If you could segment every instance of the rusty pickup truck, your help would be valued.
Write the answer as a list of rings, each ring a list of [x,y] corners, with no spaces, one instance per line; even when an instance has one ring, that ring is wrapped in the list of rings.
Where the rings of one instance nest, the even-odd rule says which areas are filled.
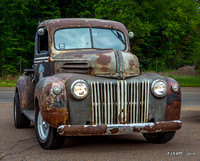
[[[62,146],[66,136],[81,136],[131,134],[138,132],[142,133],[148,142],[157,143],[164,143],[170,141],[174,136],[176,130],[180,129],[182,124],[180,120],[181,102],[181,90],[179,85],[174,79],[156,74],[152,73],[142,73],[137,57],[130,52],[129,37],[134,35],[128,31],[122,23],[114,21],[94,19],[85,19],[68,18],[64,19],[58,19],[46,20],[39,24],[36,34],[33,69],[26,69],[24,76],[20,77],[17,82],[14,100],[14,123],[16,128],[24,128],[29,127],[31,122],[35,125],[35,131],[38,142],[44,149],[54,149]]]

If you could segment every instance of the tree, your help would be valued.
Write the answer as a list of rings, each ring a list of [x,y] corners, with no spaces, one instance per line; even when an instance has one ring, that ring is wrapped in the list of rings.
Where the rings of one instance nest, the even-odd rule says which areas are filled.
[[[57,2],[54,2],[50,0],[30,0],[26,1],[20,0],[0,0],[0,12],[1,16],[0,23],[1,27],[0,30],[1,34],[0,43],[0,51],[1,55],[0,56],[1,60],[0,65],[1,73],[8,73],[15,74],[19,73],[19,62],[22,62],[22,68],[31,68],[33,58],[34,48],[34,40],[36,28],[38,25],[38,19],[41,14],[47,19],[60,17],[60,11],[57,6]]]
[[[146,0],[142,1],[138,0],[126,0],[128,1],[118,0],[114,1],[110,0],[101,0],[96,7],[96,17],[101,18],[106,16],[110,18],[108,19],[120,21],[123,23],[131,30],[135,33],[135,39],[131,43],[132,51],[138,56],[140,61],[145,69],[155,69],[156,63],[156,58],[158,58],[158,65],[160,69],[173,68],[182,64],[195,63],[192,59],[194,50],[191,49],[191,43],[194,49],[200,48],[198,47],[199,41],[199,36],[198,27],[200,24],[199,8],[199,4],[195,1],[191,0],[166,0],[158,1]],[[196,43],[192,42],[196,41]]]

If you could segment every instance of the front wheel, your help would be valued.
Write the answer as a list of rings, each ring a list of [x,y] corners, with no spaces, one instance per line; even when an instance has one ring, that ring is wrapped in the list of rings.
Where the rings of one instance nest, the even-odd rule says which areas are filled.
[[[143,133],[143,135],[148,142],[153,143],[160,144],[165,143],[171,140],[174,136],[176,131],[169,131],[171,132],[167,132],[151,133]]]
[[[20,103],[19,94],[17,93],[15,93],[14,100],[14,107],[13,111],[14,117],[14,124],[16,128],[26,128],[30,127],[30,121],[21,111]]]
[[[39,107],[36,112],[35,119],[35,129],[36,135],[38,142],[41,146],[42,148],[47,149],[55,149],[59,148],[63,145],[65,138],[66,137],[61,136],[58,134],[56,129],[52,127],[43,120],[41,113],[39,109]]]

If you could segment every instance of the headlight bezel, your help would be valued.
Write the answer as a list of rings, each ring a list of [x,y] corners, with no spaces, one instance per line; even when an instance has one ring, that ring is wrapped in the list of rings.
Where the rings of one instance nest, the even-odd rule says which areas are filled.
[[[81,100],[87,97],[89,93],[89,87],[87,82],[81,79],[77,79],[79,80],[75,80],[71,85],[71,93],[73,96],[74,97],[79,100]],[[74,91],[74,86],[78,83],[84,83],[87,88],[87,93],[83,96],[81,97],[76,95]]]
[[[151,86],[151,90],[153,95],[159,98],[161,98],[165,96],[166,96],[166,95],[168,91],[168,86],[166,82],[167,81],[165,81],[161,79],[158,79],[154,80]],[[159,94],[155,92],[154,88],[157,82],[158,84],[160,82],[164,83],[165,87],[165,92],[161,95],[159,95]]]

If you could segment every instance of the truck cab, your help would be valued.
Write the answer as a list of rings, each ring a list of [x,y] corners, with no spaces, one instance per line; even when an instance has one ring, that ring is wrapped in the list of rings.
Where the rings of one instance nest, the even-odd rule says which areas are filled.
[[[65,136],[115,135],[130,134],[137,132],[143,133],[144,137],[148,142],[159,143],[164,143],[170,141],[173,137],[176,130],[180,129],[182,124],[180,120],[181,102],[181,90],[179,85],[173,78],[165,77],[152,73],[142,73],[140,69],[139,62],[136,55],[130,53],[129,35],[128,31],[122,23],[114,21],[94,19],[74,19],[55,19],[43,21],[37,28],[35,43],[35,50],[33,64],[33,69],[29,69],[25,70],[25,75],[19,78],[17,82],[14,103],[14,122],[16,128],[24,128],[30,126],[30,121],[35,124],[35,131],[38,142],[44,149],[53,149],[61,147],[64,142]]]

